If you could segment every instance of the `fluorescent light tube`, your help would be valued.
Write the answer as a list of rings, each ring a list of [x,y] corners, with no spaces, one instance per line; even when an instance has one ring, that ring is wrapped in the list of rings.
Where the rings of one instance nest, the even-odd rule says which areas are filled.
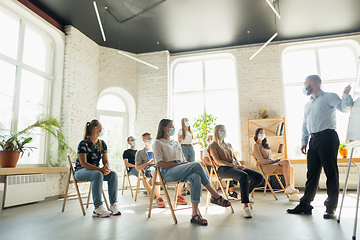
[[[139,59],[129,55],[121,51],[119,51],[117,52],[127,57],[137,61],[144,64],[156,69],[159,69],[159,67],[153,65]]]
[[[101,21],[97,6],[96,1],[93,1],[93,3],[96,14],[99,25],[102,35],[104,41],[106,41],[105,33],[104,32]]]
[[[274,7],[270,1],[271,0],[266,0],[266,1],[270,7],[279,19],[281,19],[281,16],[280,15]]]
[[[277,33],[275,33],[261,48],[254,54],[251,56],[249,60],[251,60],[263,49],[279,34]]]

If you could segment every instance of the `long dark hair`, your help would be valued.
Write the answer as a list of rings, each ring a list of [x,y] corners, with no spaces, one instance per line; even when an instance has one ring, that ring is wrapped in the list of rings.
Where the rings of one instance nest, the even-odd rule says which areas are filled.
[[[181,121],[182,134],[182,138],[184,141],[186,136],[185,125],[185,118],[182,118]],[[191,134],[193,139],[193,134],[190,126],[188,126],[188,130]]]
[[[90,138],[91,134],[92,131],[94,127],[99,127],[97,126],[101,125],[99,121],[97,119],[93,119],[91,122],[87,122],[85,128],[84,139],[89,138]],[[97,141],[97,142],[99,146],[100,151],[101,151],[103,147],[101,142],[99,138]]]
[[[266,149],[270,149],[269,145],[268,145],[266,137],[262,140],[262,146]],[[255,132],[255,134],[254,138],[255,142],[257,141],[259,133],[261,130],[265,130],[262,128],[257,128]]]
[[[170,121],[171,122],[173,121],[169,119],[163,119],[159,122],[158,129],[156,139],[159,139],[164,137],[164,132],[163,127],[166,127]]]

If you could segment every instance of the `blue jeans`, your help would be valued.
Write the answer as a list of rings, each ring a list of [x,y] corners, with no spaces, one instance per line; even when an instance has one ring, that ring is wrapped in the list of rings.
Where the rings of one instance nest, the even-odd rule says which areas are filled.
[[[170,168],[161,168],[162,176],[165,182],[170,182],[174,181],[181,182],[189,182],[191,187],[191,203],[200,203],[201,184],[205,187],[209,186],[210,182],[203,168],[200,163],[196,162],[191,162],[193,163],[188,163],[180,165]]]
[[[187,162],[194,162],[195,160],[195,154],[194,147],[192,146],[182,146],[181,145],[182,151]]]
[[[249,193],[263,181],[263,177],[261,173],[258,172],[251,169],[245,168],[243,171],[238,169],[226,166],[220,166],[218,169],[218,173],[221,178],[231,178],[240,183],[240,187],[241,201],[243,203],[249,203]]]
[[[115,171],[111,171],[108,175],[104,176],[103,173],[97,170],[89,170],[85,168],[83,168],[76,171],[75,172],[75,179],[78,181],[87,180],[92,182],[92,195],[95,208],[96,207],[102,205],[102,191],[103,181],[108,181],[108,189],[110,204],[117,202],[118,186],[118,176],[116,172]]]
[[[134,176],[138,177],[138,172],[135,167],[133,169],[132,167],[128,173],[130,175],[136,175]]]

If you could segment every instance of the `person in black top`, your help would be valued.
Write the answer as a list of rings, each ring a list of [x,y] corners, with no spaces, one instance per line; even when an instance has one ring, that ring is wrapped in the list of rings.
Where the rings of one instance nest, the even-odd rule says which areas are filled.
[[[137,178],[138,176],[138,172],[135,167],[135,156],[137,151],[136,148],[136,141],[134,137],[130,136],[127,138],[127,142],[130,146],[130,149],[125,150],[123,154],[123,159],[129,175],[135,175]]]
[[[108,161],[107,146],[105,142],[98,137],[103,135],[104,129],[98,120],[95,119],[90,122],[86,122],[84,139],[78,144],[78,159],[76,160],[75,179],[79,181],[87,180],[92,182],[92,195],[95,208],[93,212],[93,216],[100,217],[107,217],[111,215],[121,215],[117,201],[118,185],[118,178],[117,173],[109,168]],[[108,182],[108,190],[110,203],[111,205],[109,211],[104,207],[101,199],[103,182],[104,180]],[[100,161],[101,159],[104,166],[100,168]]]

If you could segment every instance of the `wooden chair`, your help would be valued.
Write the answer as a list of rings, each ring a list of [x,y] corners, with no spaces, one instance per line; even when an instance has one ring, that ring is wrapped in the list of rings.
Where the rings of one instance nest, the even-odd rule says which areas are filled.
[[[209,154],[209,159],[211,163],[212,166],[209,179],[215,185],[217,182],[220,187],[222,194],[219,195],[225,196],[224,197],[225,199],[229,201],[228,194],[230,181],[234,180],[231,178],[221,178],[218,173],[215,167],[215,163],[212,157]],[[209,205],[210,199],[210,193],[208,192],[206,203],[206,210],[207,210]],[[225,190],[222,184],[223,180],[226,184],[226,188]],[[233,210],[232,204],[230,207],[231,213],[234,213],[234,208]],[[240,199],[236,199],[238,200],[233,200],[230,202],[239,201],[240,201]]]
[[[85,204],[87,209],[89,206],[89,204],[93,204],[94,203],[90,202],[90,197],[92,188],[92,184],[90,181],[90,184],[88,193],[80,193],[80,191],[78,185],[80,183],[88,183],[89,181],[86,180],[82,181],[77,181],[74,176],[75,171],[73,166],[76,162],[76,158],[71,158],[68,154],[68,160],[70,167],[70,171],[67,183],[64,199],[63,203],[62,212],[64,212],[67,199],[68,200],[74,200],[79,199],[79,201],[84,217],[86,214],[85,210],[84,207]],[[69,195],[68,192],[70,184],[75,184],[76,194],[73,194]],[[103,203],[104,201],[108,210],[109,206],[103,189],[102,192],[104,200]],[[85,194],[86,194],[87,202],[83,204],[82,198],[86,196],[81,196]]]
[[[152,179],[147,177],[146,178],[144,171],[145,170],[140,170],[138,174],[137,184],[136,188],[135,201],[137,201],[137,197],[139,192],[146,192],[149,198],[150,201],[150,189],[148,189],[146,182],[146,180]],[[141,180],[145,189],[140,189],[140,180]]]
[[[266,195],[267,187],[272,193],[276,201],[277,200],[278,200],[275,194],[277,192],[284,192],[287,197],[288,198],[289,198],[288,194],[285,193],[285,189],[277,174],[276,173],[270,174],[265,174],[263,170],[261,165],[255,157],[254,158],[257,164],[257,168],[256,170],[260,172],[263,176],[265,181],[265,183],[264,187],[262,187],[254,188],[252,192],[252,198],[255,190],[264,190],[264,196]],[[281,189],[273,189],[269,182],[269,177],[271,176],[275,176],[278,182],[281,187]]]
[[[185,183],[181,182],[165,182],[158,167],[157,168],[156,172],[155,170],[155,174],[153,177],[154,182],[153,183],[150,201],[148,217],[150,219],[153,206],[157,204],[158,203],[154,202],[155,196],[155,186],[159,186],[163,189],[165,197],[165,202],[163,203],[167,203],[169,207],[175,224],[179,223],[178,222],[177,217],[176,219],[175,211],[187,209],[191,209],[191,207],[186,207],[178,208],[177,210],[177,199],[178,195],[177,194],[179,186],[180,185],[181,186]],[[171,201],[170,196],[168,191],[168,187],[172,184],[175,188],[175,197],[173,201]],[[159,178],[159,181],[155,180]]]
[[[133,192],[132,186],[131,185],[130,176],[127,171],[127,167],[125,165],[124,170],[123,179],[122,194],[123,195],[125,187],[128,188],[126,187],[130,187],[131,196],[134,197]],[[125,182],[126,178],[128,181],[128,185],[125,186]]]

